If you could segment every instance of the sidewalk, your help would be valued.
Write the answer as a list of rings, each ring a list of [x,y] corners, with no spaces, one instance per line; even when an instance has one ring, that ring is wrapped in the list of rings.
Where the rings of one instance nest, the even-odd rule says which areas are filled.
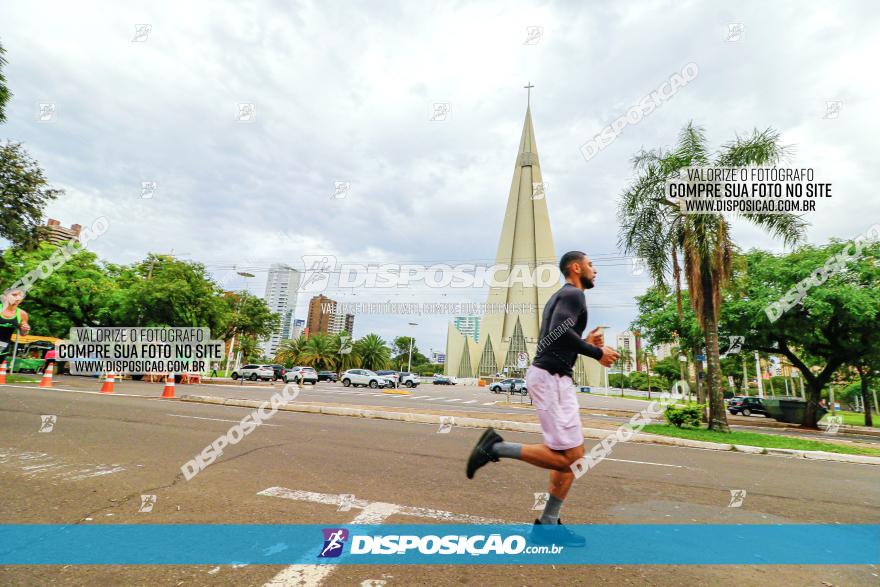
[[[318,402],[299,403],[282,404],[279,409],[283,411],[388,420],[430,424],[443,424],[443,418],[455,417],[454,425],[458,427],[475,428],[491,427],[500,430],[534,433],[540,433],[540,427],[535,413],[511,414],[490,414],[469,412],[465,410],[455,410],[427,408],[409,408],[393,406],[363,406],[348,404],[342,405]],[[753,454],[782,455],[810,459],[880,465],[880,457],[844,454],[819,451],[811,451],[726,444],[651,434],[640,432],[627,441],[631,442],[725,451],[735,451]],[[208,396],[196,396],[184,395],[179,397],[179,401],[256,408],[266,403],[256,400],[233,399]],[[582,419],[584,438],[603,439],[621,428],[621,424]],[[849,446],[862,444],[852,441],[844,441]],[[831,444],[838,444],[831,440],[827,440]]]

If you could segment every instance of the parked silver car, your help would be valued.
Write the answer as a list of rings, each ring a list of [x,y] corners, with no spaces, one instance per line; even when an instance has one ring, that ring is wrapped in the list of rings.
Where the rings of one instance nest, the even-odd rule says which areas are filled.
[[[343,386],[347,387],[352,386],[369,386],[370,388],[387,387],[392,387],[394,383],[392,379],[383,377],[372,371],[364,369],[350,369],[343,373],[341,378]]]
[[[318,373],[314,368],[305,366],[296,366],[286,371],[284,378],[285,383],[302,381],[304,384],[309,383],[313,385],[316,385],[318,381]]]
[[[260,379],[267,381],[274,379],[275,374],[272,365],[267,365],[247,364],[238,369],[232,371],[231,376],[233,380],[238,380],[239,378],[254,381]]]
[[[518,393],[522,395],[526,395],[527,391],[525,380],[516,378],[510,378],[492,384],[489,389],[494,393]]]

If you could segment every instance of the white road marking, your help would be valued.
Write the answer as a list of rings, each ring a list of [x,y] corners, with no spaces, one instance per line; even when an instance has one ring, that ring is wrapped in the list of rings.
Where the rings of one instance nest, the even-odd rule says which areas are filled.
[[[413,399],[423,399],[431,397],[431,396],[426,395],[424,396],[410,396],[412,400]]]
[[[490,406],[495,405],[495,402],[487,402],[482,404],[482,405],[486,406]]]
[[[93,391],[70,389],[57,387],[47,388],[51,392],[59,391],[77,393],[97,395],[113,397],[138,397],[152,399],[163,399],[158,395],[154,396],[134,394],[116,393],[102,393],[98,391]],[[33,390],[39,391],[43,389],[38,387],[36,384],[29,386],[11,384],[7,384],[2,387],[8,387]]]
[[[434,397],[427,400],[425,401],[436,401],[444,399],[445,398],[439,397]]]
[[[477,403],[477,400],[471,400],[463,402],[465,404],[472,404]]]
[[[81,471],[81,474],[69,478],[72,480],[81,480],[94,477],[105,476],[126,470],[125,468],[120,466],[116,466],[109,469],[100,469],[96,471],[88,469]]]
[[[382,502],[370,502],[350,497],[346,502],[350,507],[362,510],[349,524],[380,524],[393,514],[432,518],[448,522],[454,522],[484,524],[497,524],[505,522],[467,515],[460,515],[449,512],[424,508],[417,508]],[[287,567],[266,583],[263,587],[319,587],[322,583],[335,569],[337,565],[294,564]],[[343,500],[342,495],[326,494],[288,489],[279,487],[271,487],[256,494],[260,495],[339,506]]]
[[[240,423],[240,420],[233,420],[214,418],[192,416],[188,415],[172,414],[165,414],[168,416],[186,418],[205,420],[225,422],[234,423]],[[263,423],[262,425],[265,426],[280,427],[280,425],[276,425]]]
[[[49,473],[52,478],[75,481],[114,474],[125,470],[125,468],[117,464],[108,465],[104,464],[72,463],[63,463],[47,453],[35,452],[23,452],[19,453],[12,449],[4,449],[0,457],[0,464],[7,464],[18,469],[29,478]]]
[[[426,508],[415,507],[387,504],[396,507],[395,513],[406,516],[425,517],[440,520],[451,523],[487,524],[502,524],[507,522],[499,520]],[[259,495],[338,506],[342,504],[342,494],[327,494],[297,490],[293,490],[281,487],[272,487],[259,492]],[[370,505],[380,504],[385,502],[369,502],[358,498],[354,498],[345,503],[353,509],[363,509]]]
[[[605,458],[604,460],[621,462],[650,465],[669,467],[678,468],[686,468],[686,467],[678,465],[658,463],[651,462],[647,462],[632,460],[617,459],[609,458]]]
[[[459,398],[458,398],[449,398],[444,401],[451,402],[459,402],[463,400]]]

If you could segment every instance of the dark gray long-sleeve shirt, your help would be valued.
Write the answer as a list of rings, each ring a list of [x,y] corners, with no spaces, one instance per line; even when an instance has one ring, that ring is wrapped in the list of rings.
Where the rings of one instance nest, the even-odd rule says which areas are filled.
[[[601,359],[603,350],[582,340],[582,336],[587,324],[587,308],[583,291],[568,282],[550,298],[543,312],[537,352],[532,364],[553,374],[573,376],[573,367],[579,354],[585,355],[597,360]]]

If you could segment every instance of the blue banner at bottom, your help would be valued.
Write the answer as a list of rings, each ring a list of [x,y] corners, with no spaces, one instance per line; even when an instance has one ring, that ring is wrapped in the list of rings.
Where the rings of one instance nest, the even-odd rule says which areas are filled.
[[[758,565],[771,564],[880,564],[880,525],[573,525],[563,527],[583,538],[584,546],[577,546],[565,530],[516,525],[176,525],[123,524],[117,525],[0,525],[0,565],[75,565],[284,564],[467,564],[667,565],[712,564]]]

